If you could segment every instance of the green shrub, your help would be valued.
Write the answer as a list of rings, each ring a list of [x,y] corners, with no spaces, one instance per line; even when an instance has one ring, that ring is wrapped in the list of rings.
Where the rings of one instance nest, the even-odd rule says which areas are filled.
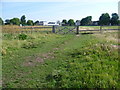
[[[25,34],[20,34],[18,35],[19,39],[19,40],[23,40],[27,39],[27,35]]]

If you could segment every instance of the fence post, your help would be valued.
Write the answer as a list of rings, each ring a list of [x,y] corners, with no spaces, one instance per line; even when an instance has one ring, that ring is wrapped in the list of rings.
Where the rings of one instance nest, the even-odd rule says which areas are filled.
[[[31,26],[32,30],[32,33],[34,33],[34,28],[35,27]]]
[[[79,34],[79,26],[77,26],[76,30],[76,34]]]
[[[100,26],[100,32],[102,32],[102,26]]]
[[[55,26],[53,26],[52,29],[52,33],[55,33]]]

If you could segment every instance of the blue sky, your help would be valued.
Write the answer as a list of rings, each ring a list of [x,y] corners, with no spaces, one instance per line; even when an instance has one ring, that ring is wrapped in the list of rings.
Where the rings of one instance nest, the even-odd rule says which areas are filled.
[[[34,0],[34,3],[33,1],[31,2],[14,2],[16,1],[10,2],[6,1],[2,1],[2,16],[3,20],[8,19],[12,19],[10,18],[16,17],[20,18],[23,15],[25,15],[27,20],[30,19],[34,21],[38,20],[40,21],[44,20],[45,21],[55,21],[59,20],[62,21],[64,19],[69,19],[80,20],[85,17],[88,16],[92,16],[92,20],[98,20],[100,15],[103,13],[109,13],[111,15],[113,13],[118,13],[118,1],[120,0],[101,0],[100,2],[96,0],[96,1],[94,0],[90,2],[90,0],[83,0],[79,1],[79,0],[74,1],[74,0],[72,2],[66,1],[61,2],[61,1],[56,2],[54,1],[48,2],[47,0],[46,2],[40,1],[39,2]]]

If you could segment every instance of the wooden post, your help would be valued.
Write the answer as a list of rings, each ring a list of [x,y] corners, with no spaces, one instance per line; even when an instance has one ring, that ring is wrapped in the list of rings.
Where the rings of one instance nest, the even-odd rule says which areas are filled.
[[[53,26],[52,29],[52,33],[55,33],[55,26]]]
[[[100,26],[100,32],[102,32],[102,26]]]
[[[79,26],[77,26],[76,30],[76,34],[79,34]]]
[[[34,33],[34,29],[32,25],[31,27],[32,31],[32,33]]]

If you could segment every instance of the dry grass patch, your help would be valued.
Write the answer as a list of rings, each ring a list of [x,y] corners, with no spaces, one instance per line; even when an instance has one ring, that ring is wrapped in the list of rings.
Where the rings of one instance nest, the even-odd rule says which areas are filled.
[[[117,41],[120,40],[118,37],[118,32],[114,33],[116,32],[105,32],[107,33],[102,33],[92,34],[98,38],[100,38],[104,40],[105,39],[107,41],[119,42]]]

